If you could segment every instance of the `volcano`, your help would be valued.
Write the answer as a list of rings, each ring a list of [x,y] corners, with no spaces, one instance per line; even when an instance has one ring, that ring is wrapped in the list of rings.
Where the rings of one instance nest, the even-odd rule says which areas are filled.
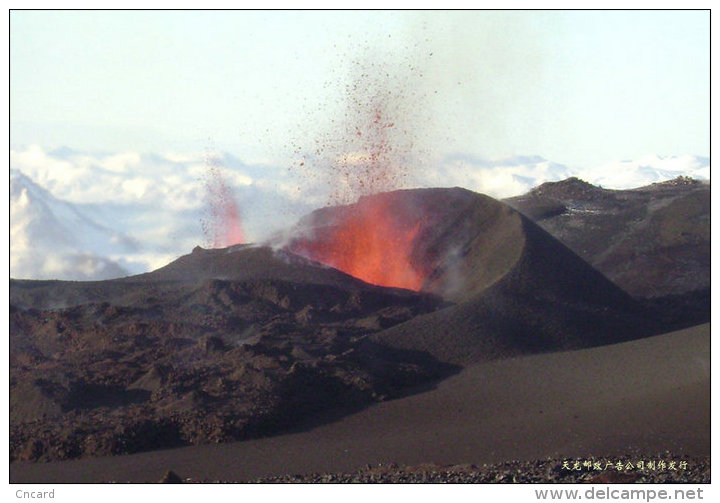
[[[510,207],[492,198],[459,188],[403,190],[366,197],[354,205],[319,210],[302,219],[292,231],[286,250],[340,267],[347,264],[334,255],[344,246],[363,239],[360,234],[347,239],[350,232],[364,229],[356,223],[366,215],[375,217],[382,212],[384,230],[400,229],[400,235],[372,236],[370,241],[386,243],[385,249],[367,245],[368,250],[383,253],[378,257],[368,258],[367,263],[383,262],[393,265],[389,270],[409,270],[419,290],[437,294],[453,304],[449,307],[420,317],[373,336],[375,340],[397,347],[428,352],[443,361],[464,364],[527,353],[571,349],[613,343],[649,334],[654,328],[643,321],[642,308],[629,296],[536,224]],[[397,277],[391,275],[381,278],[388,282]],[[349,267],[349,274],[363,268]],[[347,240],[338,244],[338,236]]]
[[[600,346],[659,333],[651,313],[536,224],[502,202],[461,188],[403,190],[364,197],[352,205],[324,208],[307,215],[281,236],[263,245],[238,245],[220,249],[199,248],[154,272],[112,280],[88,282],[10,280],[11,458],[32,461],[132,453],[144,450],[260,437],[317,424],[377,403],[420,391],[472,364],[516,356]]]

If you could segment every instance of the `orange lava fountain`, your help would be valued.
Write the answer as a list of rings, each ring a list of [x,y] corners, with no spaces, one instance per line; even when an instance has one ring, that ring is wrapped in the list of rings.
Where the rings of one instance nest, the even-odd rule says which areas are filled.
[[[387,198],[374,198],[364,200],[346,211],[335,226],[316,231],[316,236],[312,239],[290,246],[295,252],[340,270],[369,283],[381,286],[405,288],[418,291],[423,283],[423,275],[414,268],[410,261],[414,240],[420,228],[419,223],[411,227],[403,227],[394,217]]]

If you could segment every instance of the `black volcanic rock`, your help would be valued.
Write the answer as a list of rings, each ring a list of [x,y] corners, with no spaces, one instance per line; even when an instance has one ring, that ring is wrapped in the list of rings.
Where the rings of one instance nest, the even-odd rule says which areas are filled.
[[[183,483],[183,479],[171,470],[168,470],[161,479],[160,479],[158,483],[167,484],[172,484]]]
[[[234,440],[270,434],[296,427],[328,411],[352,410],[405,392],[406,388],[440,378],[453,368],[430,357],[419,357],[414,352],[384,351],[364,342],[369,334],[437,308],[443,300],[429,294],[372,286],[335,270],[269,248],[237,247],[220,250],[197,250],[162,269],[139,277],[97,282],[13,282],[11,301],[23,307],[11,308],[11,455],[12,459],[53,460],[84,456],[120,454],[183,445]]]
[[[604,197],[604,190],[576,177],[571,177],[564,180],[556,182],[546,182],[530,191],[531,196],[557,199],[573,199],[592,200]]]

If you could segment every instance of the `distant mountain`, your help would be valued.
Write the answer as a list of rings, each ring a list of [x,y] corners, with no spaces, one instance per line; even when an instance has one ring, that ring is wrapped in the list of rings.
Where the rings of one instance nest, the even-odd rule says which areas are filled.
[[[61,278],[78,280],[85,279],[103,279],[128,275],[127,270],[110,257],[132,253],[137,245],[129,238],[97,223],[74,205],[58,199],[18,171],[11,169],[10,178],[10,202],[11,206],[10,241],[11,276],[41,279]]]

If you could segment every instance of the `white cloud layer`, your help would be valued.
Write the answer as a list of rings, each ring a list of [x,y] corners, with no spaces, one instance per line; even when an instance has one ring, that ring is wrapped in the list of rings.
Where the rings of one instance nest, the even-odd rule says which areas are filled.
[[[11,277],[38,279],[104,279],[153,270],[190,251],[195,246],[208,244],[201,223],[209,218],[206,189],[211,166],[218,168],[240,207],[247,241],[261,241],[273,233],[294,223],[301,215],[327,202],[333,188],[319,182],[328,178],[313,175],[306,166],[303,171],[265,164],[248,164],[231,155],[141,154],[130,152],[107,154],[74,151],[67,148],[49,151],[33,146],[11,151],[10,204],[10,245]],[[500,198],[521,194],[542,183],[576,176],[594,184],[616,189],[631,188],[684,175],[710,180],[709,159],[690,155],[670,157],[649,156],[636,160],[621,161],[580,171],[536,156],[521,156],[495,161],[470,156],[456,155],[426,164],[422,170],[413,174],[406,185],[420,187],[444,187],[459,186]]]

